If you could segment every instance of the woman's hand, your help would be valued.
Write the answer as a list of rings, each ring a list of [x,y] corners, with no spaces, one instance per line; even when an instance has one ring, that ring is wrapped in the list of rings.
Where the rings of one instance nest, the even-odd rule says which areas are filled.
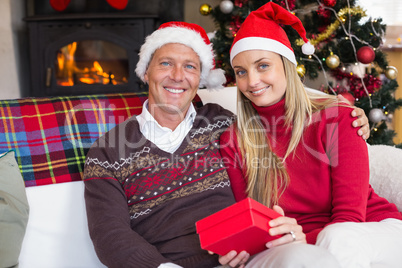
[[[243,251],[238,254],[237,253],[237,252],[233,250],[231,251],[225,255],[221,256],[219,256],[219,262],[221,265],[225,265],[230,267],[243,268],[244,268],[246,263],[248,260],[250,256],[250,254],[245,251]],[[209,254],[215,254],[209,251],[208,250]]]
[[[269,233],[271,236],[284,235],[279,238],[274,240],[269,241],[266,245],[267,248],[270,248],[289,243],[297,242],[302,243],[306,243],[306,236],[303,232],[302,226],[297,223],[296,219],[283,216],[272,220],[268,222],[269,226],[270,226]],[[284,216],[284,212],[282,208],[278,206],[273,206],[273,210]]]

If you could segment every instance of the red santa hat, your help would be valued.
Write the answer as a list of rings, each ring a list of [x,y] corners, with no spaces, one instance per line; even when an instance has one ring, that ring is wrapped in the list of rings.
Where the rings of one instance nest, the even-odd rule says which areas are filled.
[[[301,22],[296,16],[280,6],[271,2],[269,2],[256,10],[250,13],[241,26],[234,39],[230,52],[230,60],[231,64],[234,57],[241,52],[248,50],[265,50],[277,53],[287,58],[296,65],[297,65],[294,53],[286,33],[280,24],[292,26],[306,43],[302,47],[303,53],[309,55],[314,54],[314,47],[311,45],[306,37],[306,32]]]
[[[159,28],[146,38],[145,42],[142,46],[139,53],[139,60],[137,64],[135,72],[142,81],[145,82],[144,77],[149,64],[155,51],[164,45],[170,43],[179,43],[192,48],[199,57],[201,62],[201,69],[200,88],[205,87],[209,89],[213,89],[222,88],[226,80],[223,69],[215,69],[215,65],[214,54],[211,43],[204,29],[197,24],[173,21],[162,24]]]

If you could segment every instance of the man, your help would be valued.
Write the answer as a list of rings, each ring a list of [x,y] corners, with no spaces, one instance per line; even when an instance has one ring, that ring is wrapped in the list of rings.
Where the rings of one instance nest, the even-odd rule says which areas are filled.
[[[195,227],[195,222],[234,203],[228,176],[220,157],[218,145],[220,133],[233,122],[234,118],[230,112],[215,104],[209,104],[197,110],[192,106],[192,101],[199,87],[217,88],[225,82],[223,72],[214,68],[214,60],[212,48],[205,31],[197,25],[181,22],[171,22],[164,24],[147,38],[141,49],[136,73],[149,87],[149,99],[144,105],[142,114],[129,119],[107,133],[95,142],[88,153],[84,171],[85,193],[89,230],[97,254],[101,261],[109,267],[213,267],[219,265],[217,257],[201,249]],[[365,123],[365,118],[358,121]]]

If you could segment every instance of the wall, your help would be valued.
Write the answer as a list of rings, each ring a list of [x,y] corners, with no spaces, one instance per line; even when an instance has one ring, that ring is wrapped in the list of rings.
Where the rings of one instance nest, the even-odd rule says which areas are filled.
[[[395,98],[398,99],[402,99],[402,48],[401,48],[390,51],[387,51],[386,54],[388,55],[389,63],[392,66],[396,67],[398,71],[397,81],[398,81],[399,86],[395,93]],[[402,143],[402,108],[396,110],[393,117],[393,127],[395,131],[397,134],[393,141],[397,144]]]
[[[402,99],[402,25],[394,25],[392,26],[387,26],[386,36],[386,40],[384,44],[384,51],[387,56],[388,64],[397,68],[398,72],[397,81],[399,85],[395,93],[395,99]],[[402,143],[402,107],[401,109],[396,110],[393,116],[392,126],[397,135],[395,136],[393,140],[395,144]]]
[[[205,16],[200,14],[199,9],[202,4],[208,4],[213,8],[217,6],[222,1],[220,0],[185,0],[184,13],[184,19],[186,22],[195,23],[201,25],[207,32],[213,32],[215,28],[214,22],[212,18],[212,16]]]
[[[20,0],[1,0],[0,3],[0,90],[0,99],[8,99],[17,98],[23,95],[20,89],[29,85],[29,75],[27,75],[27,68],[23,65],[19,64],[22,59],[27,65],[27,52],[20,48],[25,46],[22,44],[26,43],[24,24],[22,20],[24,12],[24,1]]]

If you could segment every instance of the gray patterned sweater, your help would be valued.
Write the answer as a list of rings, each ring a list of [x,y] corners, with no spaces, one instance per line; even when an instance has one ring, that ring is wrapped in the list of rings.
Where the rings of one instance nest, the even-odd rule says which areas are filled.
[[[219,136],[233,121],[233,114],[219,106],[214,104],[207,104],[199,109],[192,128],[179,148],[172,154],[162,151],[142,135],[135,117],[129,119],[108,132],[93,144],[87,155],[84,172],[85,196],[90,235],[99,258],[107,267],[158,267],[160,263],[173,262],[184,267],[213,267],[218,265],[217,257],[209,255],[206,251],[201,249],[195,226],[195,222],[234,203],[230,183],[219,153]]]

